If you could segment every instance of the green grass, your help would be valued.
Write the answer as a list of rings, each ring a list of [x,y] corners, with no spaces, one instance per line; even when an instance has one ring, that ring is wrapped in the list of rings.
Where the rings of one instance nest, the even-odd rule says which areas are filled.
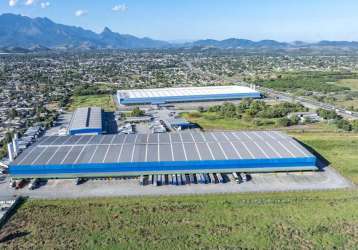
[[[290,132],[290,134],[304,143],[314,149],[325,158],[342,174],[350,179],[355,183],[358,184],[358,133],[343,133],[321,132],[314,132],[300,133]]]
[[[351,191],[333,191],[329,192],[282,193],[270,194],[242,194],[195,196],[97,199],[46,201],[27,201],[3,229],[28,234],[0,245],[2,249],[24,248],[47,249],[189,249],[301,249],[354,249],[358,244],[358,214],[356,210],[358,203],[358,193]]]
[[[358,99],[356,94],[355,94],[348,98],[350,98],[351,99],[346,99],[346,95],[342,98],[338,98],[338,100],[334,102],[336,104],[341,107],[347,108],[351,109],[353,107],[354,109],[358,109]],[[338,80],[336,83],[337,86],[342,86],[350,88],[353,91],[358,92],[358,79],[341,79],[343,80]]]
[[[308,131],[317,131],[332,132],[336,131],[336,127],[323,122],[303,125],[297,126],[284,127],[280,127],[276,124],[277,118],[269,119],[257,118],[253,118],[245,117],[240,119],[232,118],[223,118],[219,117],[216,113],[205,112],[203,113],[196,112],[192,113],[182,113],[181,116],[191,122],[199,125],[203,129],[208,131],[213,130],[264,130],[271,129],[290,130],[294,130],[301,131],[302,129]]]
[[[276,127],[275,123],[275,119],[259,119],[263,123],[260,125],[255,124],[254,119],[250,118],[237,119],[235,118],[222,118],[218,117],[216,113],[205,112],[207,113],[182,113],[182,117],[190,121],[190,122],[198,124],[202,128],[208,130],[216,129],[227,130],[253,129],[263,129],[272,128]]]
[[[358,91],[358,79],[342,79],[337,81],[336,85],[341,86],[347,87],[351,89],[351,90]]]
[[[98,107],[102,107],[105,111],[114,111],[116,110],[116,106],[111,95],[88,95],[84,96],[73,96],[70,103],[68,107],[68,110],[72,111],[76,109],[76,108],[94,106]]]
[[[297,92],[306,91],[312,91],[325,93],[334,92],[340,92],[348,89],[347,87],[335,84],[334,83],[339,80],[344,79],[351,79],[357,76],[355,73],[329,72],[291,72],[282,74],[280,78],[273,80],[264,81],[258,84],[263,86],[281,91]]]

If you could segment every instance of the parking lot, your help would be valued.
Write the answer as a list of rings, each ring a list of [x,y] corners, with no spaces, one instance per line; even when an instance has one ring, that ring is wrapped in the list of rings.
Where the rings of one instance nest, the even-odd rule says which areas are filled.
[[[322,172],[277,173],[263,173],[251,174],[251,179],[245,182],[239,184],[235,181],[231,180],[225,183],[210,183],[206,184],[202,183],[187,183],[179,185],[175,183],[168,183],[158,186],[152,184],[140,185],[140,178],[93,180],[89,180],[79,185],[75,185],[75,180],[50,180],[39,188],[34,190],[29,190],[28,186],[18,190],[10,188],[8,179],[0,181],[0,197],[9,197],[9,195],[19,195],[28,196],[32,198],[45,199],[75,198],[84,197],[102,197],[125,196],[134,196],[149,195],[153,196],[160,195],[173,195],[223,193],[248,192],[276,192],[332,189],[349,188],[354,187],[352,183],[341,176],[333,169],[329,167]]]

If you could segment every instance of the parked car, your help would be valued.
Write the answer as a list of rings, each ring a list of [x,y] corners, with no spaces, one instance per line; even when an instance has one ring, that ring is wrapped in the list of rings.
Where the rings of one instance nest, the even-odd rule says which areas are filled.
[[[28,190],[33,190],[38,188],[40,185],[41,180],[37,178],[35,179],[33,179],[30,183],[28,188],[30,189]]]
[[[15,188],[16,186],[16,181],[11,179],[9,183],[10,188]]]
[[[79,185],[87,181],[87,179],[83,178],[76,178],[75,181],[75,185]]]
[[[240,173],[240,176],[243,182],[249,181],[248,180],[248,178],[246,174],[244,173]]]
[[[28,181],[27,179],[22,179],[16,183],[16,189],[21,189],[25,186],[27,186],[25,185],[29,182]]]

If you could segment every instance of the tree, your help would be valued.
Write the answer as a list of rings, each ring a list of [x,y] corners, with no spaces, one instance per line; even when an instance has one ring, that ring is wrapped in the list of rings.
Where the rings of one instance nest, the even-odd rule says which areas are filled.
[[[220,111],[221,115],[225,116],[223,117],[227,117],[231,118],[235,117],[236,113],[236,106],[234,104],[230,103],[225,103],[221,106]]]
[[[132,110],[131,115],[131,116],[136,117],[144,116],[145,112],[138,107],[136,107],[136,108]]]
[[[17,113],[16,109],[12,108],[8,111],[8,117],[9,115],[10,119],[15,119],[13,118],[17,117],[18,113]]]
[[[299,124],[300,122],[300,118],[297,116],[293,116],[290,120],[290,126]]]
[[[251,101],[247,108],[246,109],[245,113],[252,117],[255,117],[258,113],[267,109],[267,105],[263,102],[262,101],[258,101],[254,100],[256,101]]]
[[[315,112],[322,118],[328,120],[341,119],[342,117],[338,115],[335,111],[331,110],[319,109]]]
[[[336,123],[335,121],[337,127],[340,129],[344,130],[345,131],[350,131],[352,130],[352,126],[349,121],[342,119],[338,120],[336,120]]]
[[[5,135],[5,136],[4,140],[6,144],[11,142],[12,141],[13,133],[11,132],[7,132]]]
[[[358,120],[354,120],[353,122],[352,120],[352,129],[354,132],[358,132]]]

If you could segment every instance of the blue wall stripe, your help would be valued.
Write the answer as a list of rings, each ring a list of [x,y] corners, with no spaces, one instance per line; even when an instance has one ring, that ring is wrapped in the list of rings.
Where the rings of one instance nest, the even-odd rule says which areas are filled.
[[[139,104],[143,103],[150,104],[154,104],[158,103],[160,104],[172,102],[186,102],[199,101],[222,100],[242,99],[245,98],[261,98],[261,94],[258,92],[256,93],[225,94],[209,95],[203,95],[181,96],[177,96],[157,97],[135,98],[120,98],[117,94],[117,96],[119,103],[124,104]]]
[[[102,132],[102,128],[86,128],[82,129],[70,129],[69,133],[70,135],[83,134],[91,133],[96,134],[101,134]]]
[[[10,175],[14,176],[19,175],[54,174],[77,173],[79,174],[84,173],[99,173],[114,172],[118,173],[123,172],[136,172],[159,171],[189,171],[205,169],[214,169],[247,168],[269,168],[280,167],[284,168],[295,167],[301,167],[316,166],[316,157],[304,157],[302,158],[253,159],[243,160],[231,160],[209,161],[195,161],[161,162],[147,162],[125,163],[99,163],[77,164],[51,165],[17,165],[11,166],[10,164],[9,171]]]

